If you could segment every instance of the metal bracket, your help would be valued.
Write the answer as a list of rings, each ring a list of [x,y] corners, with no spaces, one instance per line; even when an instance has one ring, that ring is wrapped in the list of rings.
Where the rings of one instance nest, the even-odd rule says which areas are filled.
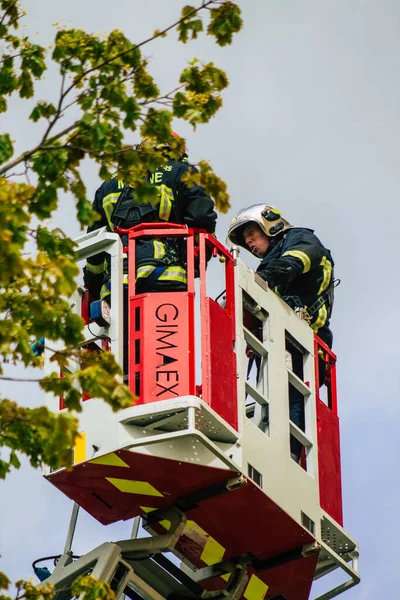
[[[330,566],[314,579],[321,577],[329,572],[339,568],[351,577],[343,583],[337,586],[331,590],[315,598],[315,600],[330,600],[356,585],[360,582],[360,577],[358,571],[358,556],[359,558],[358,548],[348,553],[347,556],[352,562],[352,566],[350,567],[345,560],[330,549],[328,545],[321,541],[321,547],[327,554],[328,552],[330,558],[334,563],[330,569]]]
[[[170,521],[171,525],[168,533],[151,537],[122,540],[115,543],[120,547],[123,558],[133,558],[135,554],[144,552],[150,554],[173,551],[174,548],[186,525],[186,515],[174,505],[154,511],[157,520],[161,520],[165,519]]]

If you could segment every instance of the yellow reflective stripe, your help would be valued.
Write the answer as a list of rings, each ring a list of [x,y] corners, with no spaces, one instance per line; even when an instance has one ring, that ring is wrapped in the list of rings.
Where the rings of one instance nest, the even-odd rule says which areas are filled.
[[[168,221],[171,212],[174,199],[173,193],[172,189],[164,184],[158,186],[160,190],[160,196],[159,217],[163,220]]]
[[[292,256],[299,259],[303,264],[303,273],[307,273],[310,270],[311,266],[311,261],[307,254],[304,252],[297,250],[288,250],[281,256]]]
[[[184,268],[177,266],[171,266],[166,268],[157,280],[164,281],[177,281],[187,284],[187,279],[186,272]],[[156,267],[154,266],[141,266],[137,271],[137,278],[145,278],[149,276],[153,272]]]
[[[181,267],[175,266],[171,266],[166,269],[158,279],[161,281],[172,280],[181,282],[186,284],[187,280],[186,271]]]
[[[111,292],[107,287],[106,285],[103,285],[101,289],[100,296],[101,301],[111,294]]]
[[[147,277],[154,271],[155,267],[156,266],[142,266],[138,268],[136,274],[137,278],[145,278]]]
[[[159,240],[153,240],[154,248],[154,258],[159,259],[163,259],[165,256],[165,245]]]
[[[94,265],[90,263],[87,260],[86,265],[86,269],[90,272],[94,274],[99,274],[103,273],[106,269],[107,265],[106,261],[98,265]]]
[[[317,333],[320,328],[326,323],[328,316],[326,305],[325,304],[319,309],[317,318],[315,322],[311,324],[311,326],[314,332]]]
[[[128,276],[129,275],[125,274],[123,276],[123,284],[128,284]]]
[[[110,230],[113,231],[114,227],[111,221],[111,217],[113,210],[114,206],[113,206],[117,201],[121,193],[122,192],[117,192],[109,194],[103,198],[103,209],[105,213]]]
[[[121,192],[113,192],[115,193],[111,193],[104,197],[103,202],[103,208],[106,204],[107,205],[117,202],[116,201],[119,197]]]
[[[331,280],[332,270],[332,265],[330,261],[324,256],[320,262],[320,266],[322,266],[323,270],[323,280],[319,289],[318,294],[319,295],[323,293],[327,288]]]
[[[124,181],[122,180],[118,180],[118,189],[122,189],[124,186]]]

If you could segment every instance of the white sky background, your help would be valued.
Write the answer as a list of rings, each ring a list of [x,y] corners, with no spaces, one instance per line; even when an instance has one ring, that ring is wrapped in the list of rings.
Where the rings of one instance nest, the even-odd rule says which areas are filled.
[[[220,216],[217,231],[219,239],[224,241],[229,221],[240,208],[258,201],[277,205],[292,223],[312,228],[332,251],[341,285],[336,291],[333,325],[335,351],[338,355],[338,384],[341,424],[345,527],[360,543],[362,584],[346,593],[346,599],[398,598],[397,552],[399,496],[399,398],[397,302],[400,295],[398,265],[400,113],[399,108],[400,4],[394,0],[241,0],[245,27],[230,47],[220,49],[208,37],[182,46],[175,32],[147,47],[144,53],[151,58],[150,70],[163,91],[172,90],[185,63],[194,57],[213,62],[227,71],[230,82],[222,108],[210,124],[196,130],[177,122],[175,128],[187,138],[191,161],[209,158],[218,174],[227,181],[233,207],[227,216]],[[0,484],[1,511],[0,522],[0,568],[14,580],[31,576],[30,563],[38,557],[62,552],[72,504],[27,465]],[[51,24],[62,19],[69,25],[98,33],[122,27],[130,40],[138,42],[173,22],[186,2],[179,0],[113,0],[25,0],[27,29],[41,44],[50,45],[56,33]],[[10,131],[17,142],[16,152],[32,147],[40,137],[42,125],[26,122],[32,104],[15,100],[8,116],[0,115],[2,131]],[[127,522],[105,529],[87,515],[81,515],[74,551],[84,553],[99,543],[129,535]],[[3,393],[30,406],[43,404],[43,396],[30,384],[9,383]],[[73,237],[79,234],[70,200],[62,198],[57,224]],[[59,81],[54,70],[38,88],[38,98],[57,100]],[[84,176],[91,196],[100,183],[95,170],[89,164]],[[19,371],[20,376],[31,376],[34,371]]]

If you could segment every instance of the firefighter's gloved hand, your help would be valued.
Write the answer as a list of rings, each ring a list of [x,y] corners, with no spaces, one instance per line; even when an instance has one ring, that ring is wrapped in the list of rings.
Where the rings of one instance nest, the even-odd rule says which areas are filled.
[[[278,286],[286,286],[299,274],[297,270],[290,266],[279,264],[279,260],[275,260],[273,265],[269,265],[266,269],[257,270],[257,273],[267,282],[269,287],[273,289]]]

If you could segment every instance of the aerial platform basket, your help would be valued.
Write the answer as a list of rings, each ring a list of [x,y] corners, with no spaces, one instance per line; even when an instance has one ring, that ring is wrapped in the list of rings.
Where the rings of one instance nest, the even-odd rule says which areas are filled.
[[[270,290],[263,281],[208,233],[196,233],[183,226],[150,223],[130,230],[127,259],[118,236],[102,230],[79,238],[79,255],[82,260],[102,250],[110,254],[112,279],[111,324],[106,329],[89,322],[86,328],[86,344],[106,344],[123,365],[124,305],[122,262],[129,261],[128,311],[129,319],[129,386],[138,399],[135,405],[116,414],[97,398],[86,398],[80,418],[81,435],[74,450],[74,468],[45,473],[49,481],[104,525],[141,516],[145,528],[153,537],[104,544],[78,560],[73,560],[68,546],[49,581],[62,590],[80,573],[87,572],[110,581],[117,594],[135,598],[226,598],[308,600],[313,580],[339,568],[350,578],[319,598],[328,600],[358,582],[358,545],[343,529],[341,494],[339,427],[337,414],[335,356],[314,334],[308,325]],[[142,237],[180,237],[187,259],[187,290],[165,293],[135,294],[135,240]],[[289,420],[289,386],[293,386],[304,396],[305,432]],[[323,351],[328,366],[326,403],[318,395],[318,353]],[[218,302],[209,295],[209,278],[216,277],[213,262],[219,265],[218,287],[226,290],[223,301]],[[246,378],[246,347],[256,352],[259,364],[257,376]],[[304,446],[299,465],[290,453],[291,435]],[[78,313],[86,315],[87,294],[80,292],[72,299]],[[180,569],[164,555],[169,550],[182,560]],[[48,399],[52,410],[63,410],[62,400]]]

